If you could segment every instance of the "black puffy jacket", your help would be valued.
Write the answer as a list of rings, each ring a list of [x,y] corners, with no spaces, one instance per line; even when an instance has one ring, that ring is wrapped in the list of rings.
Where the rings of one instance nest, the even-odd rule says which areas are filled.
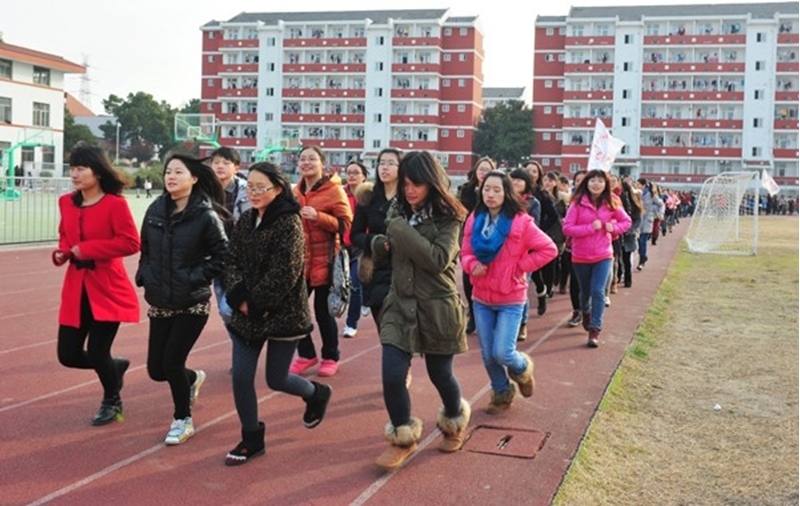
[[[210,299],[211,293],[210,285],[213,279],[222,273],[228,242],[222,221],[206,199],[193,193],[184,211],[170,215],[168,206],[170,195],[165,193],[151,204],[145,215],[141,230],[141,255],[136,276],[136,284],[145,288],[145,300],[152,306],[169,309],[185,309]]]

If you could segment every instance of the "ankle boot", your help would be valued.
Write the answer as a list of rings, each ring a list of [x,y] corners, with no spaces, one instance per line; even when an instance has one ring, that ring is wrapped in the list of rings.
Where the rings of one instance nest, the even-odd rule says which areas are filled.
[[[230,466],[236,466],[241,465],[252,459],[265,453],[265,445],[264,441],[265,425],[263,422],[259,422],[258,430],[241,430],[242,441],[232,450],[226,455],[225,465]]]
[[[514,383],[509,383],[509,389],[501,392],[492,391],[490,401],[484,411],[488,414],[495,415],[500,414],[508,410],[511,405],[516,394],[516,387]]]
[[[332,394],[332,387],[313,381],[311,382],[315,387],[315,392],[310,398],[304,399],[306,403],[306,409],[303,418],[304,426],[309,429],[317,426],[323,419]]]
[[[545,314],[547,309],[547,293],[545,290],[542,294],[537,294],[538,304],[537,309],[537,313],[540,317]]]
[[[422,421],[418,418],[412,417],[408,423],[395,428],[390,422],[386,425],[384,434],[390,445],[376,460],[376,464],[381,468],[387,471],[392,471],[403,465],[413,454],[416,450],[422,434]]]
[[[94,426],[99,426],[108,424],[116,420],[122,422],[124,419],[122,409],[122,403],[119,396],[115,396],[111,398],[104,398],[99,409],[92,419],[91,424]]]
[[[533,376],[534,366],[533,360],[527,353],[521,352],[521,353],[526,362],[526,368],[519,374],[514,374],[509,371],[509,376],[512,381],[516,383],[522,396],[527,398],[532,396],[535,385],[535,381]]]
[[[471,408],[467,400],[461,399],[461,411],[459,415],[453,418],[447,418],[443,407],[440,411],[437,420],[437,426],[444,436],[438,446],[439,451],[447,453],[456,452],[462,448],[466,440],[466,435],[468,426],[471,416]]]
[[[119,386],[119,390],[121,391],[124,381],[124,375],[130,365],[130,361],[125,358],[120,357],[116,358],[113,358],[112,361],[118,376]]]

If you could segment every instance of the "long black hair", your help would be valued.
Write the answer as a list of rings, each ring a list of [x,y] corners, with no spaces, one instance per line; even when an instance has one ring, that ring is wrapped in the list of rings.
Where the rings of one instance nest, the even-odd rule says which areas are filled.
[[[98,181],[101,190],[106,194],[121,195],[126,183],[123,179],[121,174],[114,168],[106,152],[101,147],[78,143],[73,149],[70,155],[69,162],[69,167],[87,167],[91,169]],[[82,202],[82,196],[81,192],[76,192],[72,199],[79,206]]]
[[[576,189],[572,199],[579,204],[581,197],[586,196],[598,208],[604,201],[610,209],[616,209],[620,202],[612,192],[611,187],[609,174],[604,171],[595,169],[589,171]],[[605,187],[603,191],[595,201],[588,189],[588,182],[595,177],[599,177],[605,180]]]
[[[255,171],[260,173],[266,176],[274,186],[280,186],[281,192],[276,195],[273,202],[284,200],[296,203],[292,188],[291,182],[279,167],[275,164],[271,162],[261,162],[251,165],[248,170],[248,173]]]
[[[413,212],[405,197],[404,187],[404,180],[408,179],[415,184],[427,184],[429,188],[428,195],[423,205],[431,205],[434,216],[451,216],[462,222],[467,214],[466,208],[449,192],[449,179],[444,170],[435,158],[427,151],[414,151],[406,154],[401,161],[398,173],[399,186],[398,193],[398,203],[405,216],[411,216]]]
[[[483,189],[487,180],[491,177],[500,178],[504,194],[503,202],[501,208],[502,213],[509,218],[513,218],[517,213],[524,212],[528,205],[522,201],[522,197],[515,192],[510,176],[501,171],[493,170],[488,173],[484,178],[480,187],[479,198],[475,209],[474,214],[477,215],[483,212],[489,212],[485,204],[482,195]]]
[[[509,173],[509,177],[512,179],[518,179],[523,181],[525,185],[523,195],[532,195],[534,190],[532,181],[532,177],[529,171],[525,169],[520,168],[516,168]]]
[[[385,196],[385,189],[383,181],[380,179],[379,166],[381,157],[385,154],[390,154],[397,157],[398,165],[398,186],[397,191],[399,195],[401,189],[399,186],[399,166],[402,162],[404,155],[402,151],[398,149],[389,147],[391,148],[385,148],[381,150],[376,160],[374,189]]]
[[[203,162],[208,161],[208,158],[197,158],[185,153],[177,152],[168,152],[165,158],[162,176],[166,173],[168,163],[174,159],[180,160],[187,168],[192,175],[197,178],[197,182],[193,185],[190,197],[190,200],[201,198],[208,200],[213,208],[223,220],[230,217],[230,213],[225,206],[225,192],[219,180],[213,170]],[[167,199],[167,206],[170,210],[175,205],[172,199]]]

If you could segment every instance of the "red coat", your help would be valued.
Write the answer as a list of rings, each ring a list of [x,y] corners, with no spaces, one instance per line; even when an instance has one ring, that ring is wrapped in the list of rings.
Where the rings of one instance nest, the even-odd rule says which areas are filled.
[[[95,269],[79,269],[72,263],[68,264],[62,289],[59,324],[74,327],[80,327],[82,287],[85,286],[95,320],[113,322],[139,322],[139,299],[123,265],[123,257],[138,253],[140,246],[139,235],[128,205],[124,197],[107,194],[96,204],[84,207],[76,206],[72,200],[73,194],[65,194],[59,200],[61,219],[59,226],[59,251],[69,252],[73,246],[79,245],[82,260],[95,260]]]

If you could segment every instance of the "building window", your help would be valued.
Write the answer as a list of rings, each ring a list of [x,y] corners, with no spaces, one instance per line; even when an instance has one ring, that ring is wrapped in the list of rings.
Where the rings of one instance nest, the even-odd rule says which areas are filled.
[[[446,52],[443,56],[443,61],[447,62],[451,61],[451,54],[447,53]]]
[[[459,35],[464,36],[466,36],[468,32],[467,29],[468,28],[461,27],[459,31]]]
[[[763,127],[763,119],[761,118],[754,118],[753,121],[753,127],[755,128],[759,128]]]
[[[382,97],[382,87],[381,89],[380,87],[375,89],[375,96],[380,97]]]
[[[552,107],[550,106],[545,106],[543,110],[543,111],[545,115],[549,115],[552,114]]]
[[[268,63],[267,67],[267,71],[270,72],[274,72],[275,70],[275,63]]]
[[[561,89],[563,89],[565,85],[565,80],[563,79],[559,79],[557,82],[557,87]]]
[[[627,99],[631,98],[632,94],[632,91],[627,89],[625,89],[624,91],[623,89],[622,97],[623,99]]]
[[[458,112],[465,112],[466,110],[466,106],[463,104],[459,104],[457,107]]]
[[[625,35],[624,36],[624,44],[632,44],[633,42],[633,35],[631,34],[627,34]]]
[[[267,45],[271,47],[272,47],[276,46],[276,42],[277,42],[275,37],[269,37],[267,40]]]
[[[464,161],[464,156],[462,155],[457,155],[456,158],[456,162],[459,163],[463,163]]]
[[[623,67],[623,71],[631,71],[633,67],[633,66],[632,62],[624,62]]]
[[[450,28],[445,28],[444,31],[444,35],[447,36],[451,36],[452,34],[452,29]]]
[[[374,116],[374,121],[377,123],[381,123],[382,121],[382,114],[380,113],[376,113]]]
[[[466,83],[464,79],[459,79],[458,82],[458,87],[465,87]]]
[[[552,80],[548,80],[550,79],[546,80],[545,81],[545,88],[552,88],[553,84]]]
[[[551,27],[546,29],[546,35],[550,36],[554,35],[554,29]]]
[[[45,103],[33,102],[33,126],[41,126],[50,127],[50,105]]]
[[[468,61],[467,60],[467,56],[465,53],[461,53],[458,55],[459,61],[464,62]]]
[[[442,82],[442,86],[445,87],[450,87],[451,84],[450,79],[443,79]]]
[[[623,117],[621,122],[621,126],[625,127],[630,126],[630,118],[627,117]]]
[[[384,37],[382,36],[378,36],[376,41],[378,45],[382,46],[383,44],[384,46]]]
[[[762,32],[758,32],[756,35],[756,41],[760,43],[761,42],[765,42],[766,40],[766,33]]]
[[[11,79],[12,77],[12,70],[13,64],[11,60],[0,59],[0,78],[4,78]]]
[[[561,141],[563,138],[563,134],[559,132],[560,133],[556,133],[555,139],[558,141]]]
[[[543,158],[542,161],[542,166],[545,167],[549,167],[550,165],[550,159],[548,158]]]
[[[761,71],[765,70],[766,66],[766,62],[764,61],[756,61],[755,64],[755,70],[757,71]]]
[[[265,113],[265,121],[269,122],[273,121],[274,117],[273,113]]]
[[[208,79],[207,82],[207,86],[210,87],[214,87],[215,81],[214,83],[214,79]]]
[[[441,107],[442,112],[449,112],[450,108],[449,104],[443,104]]]
[[[381,141],[380,139],[377,139],[373,140],[373,148],[376,149],[380,149],[381,147]]]
[[[546,141],[552,140],[551,139],[551,133],[547,132],[546,132],[542,134],[542,139]]]
[[[765,94],[764,91],[759,89],[754,91],[754,99],[756,100],[760,100],[764,99]]]
[[[211,31],[213,32],[208,32],[208,39],[214,39],[215,37],[215,32]]]
[[[559,53],[557,58],[559,62],[564,62],[566,61],[566,57],[564,53]]]
[[[457,132],[457,137],[460,138],[464,138],[465,136],[465,131],[462,129],[458,129]]]
[[[445,129],[444,128],[441,132],[441,137],[444,138],[448,138],[449,136],[449,130]]]
[[[210,55],[209,54],[207,62],[213,63],[214,61],[214,55]]]
[[[570,172],[573,173],[573,174],[578,172],[581,168],[581,164],[577,163],[571,163],[570,166]]]
[[[268,88],[265,90],[266,96],[270,96],[270,97],[274,96],[274,88]]]
[[[556,158],[555,161],[555,166],[557,167],[561,167],[562,163],[562,160],[560,158]]]
[[[555,56],[552,54],[546,54],[545,57],[545,61],[548,62],[552,62],[555,60]]]
[[[556,109],[556,113],[559,115],[563,115],[563,106],[558,106]]]
[[[383,71],[384,69],[384,67],[383,62],[376,62],[376,69],[379,71]]]
[[[5,97],[0,97],[0,122],[8,123],[12,123],[12,102],[11,98]]]
[[[752,150],[752,156],[755,157],[760,157],[762,152],[761,148],[759,147],[753,147]]]
[[[34,66],[33,69],[33,83],[48,86],[50,85],[50,69]]]
[[[214,110],[214,106],[213,103],[207,103],[206,105],[206,109],[209,111],[213,111]]]
[[[559,27],[558,31],[558,35],[562,36],[565,35],[566,31],[566,28],[564,27]]]

